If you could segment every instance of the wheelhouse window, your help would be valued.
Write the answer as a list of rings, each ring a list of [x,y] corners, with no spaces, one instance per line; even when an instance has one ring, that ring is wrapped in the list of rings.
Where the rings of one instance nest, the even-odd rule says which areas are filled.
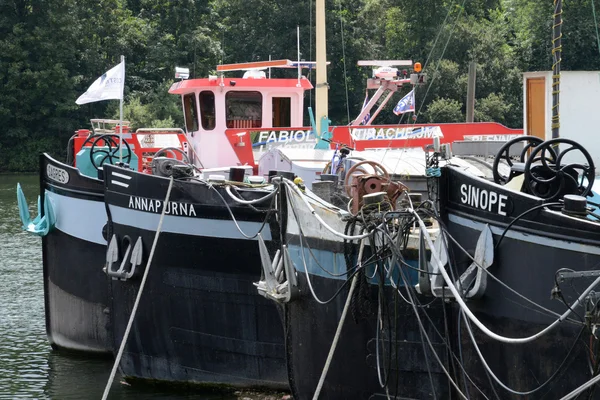
[[[252,91],[231,91],[226,94],[226,110],[227,128],[258,128],[262,127],[262,96],[260,92]]]
[[[197,106],[196,105],[196,97],[195,93],[191,93],[184,96],[184,110],[185,122],[187,131],[193,132],[198,130]]]
[[[273,97],[272,102],[273,117],[272,126],[275,127],[291,127],[291,98],[287,97]]]
[[[211,91],[203,91],[199,93],[200,106],[201,120],[202,128],[205,130],[213,130],[215,127],[215,94]]]

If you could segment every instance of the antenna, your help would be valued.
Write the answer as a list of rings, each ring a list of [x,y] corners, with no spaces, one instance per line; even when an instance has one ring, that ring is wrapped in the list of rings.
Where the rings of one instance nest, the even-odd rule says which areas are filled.
[[[300,82],[302,74],[301,76],[300,51],[300,34],[299,25],[297,25],[297,52],[298,72],[298,78],[297,87],[298,87],[302,86]]]

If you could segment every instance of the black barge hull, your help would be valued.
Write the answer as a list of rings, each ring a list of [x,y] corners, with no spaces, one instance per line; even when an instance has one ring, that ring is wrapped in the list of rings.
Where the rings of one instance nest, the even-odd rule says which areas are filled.
[[[49,341],[54,348],[66,350],[111,355],[112,349],[108,303],[108,279],[103,271],[106,249],[106,241],[102,233],[106,223],[106,216],[102,181],[80,175],[77,169],[58,162],[45,154],[40,157],[41,194],[46,192],[56,217],[56,225],[42,241],[46,328]]]
[[[600,234],[595,223],[585,219],[571,217],[558,212],[543,210],[527,214],[507,229],[515,217],[540,204],[541,200],[448,168],[444,173],[445,190],[444,219],[450,234],[472,255],[482,230],[488,225],[492,231],[495,247],[494,262],[489,271],[502,282],[540,306],[559,314],[568,310],[568,306],[556,296],[552,296],[552,289],[557,287],[567,304],[572,305],[582,292],[594,281],[595,277],[583,278],[564,281],[557,286],[557,270],[564,268],[576,271],[594,271],[600,268]],[[491,370],[505,385],[516,391],[527,392],[535,389],[550,379],[542,388],[526,395],[527,399],[560,398],[592,378],[590,367],[594,362],[590,345],[596,342],[582,322],[586,311],[579,305],[568,319],[534,341],[523,344],[507,344],[492,339],[471,323],[476,342]],[[558,318],[520,298],[493,279],[489,278],[483,298],[471,300],[467,304],[476,316],[493,332],[510,338],[522,338],[537,334]],[[504,389],[488,375],[469,335],[464,319],[460,321],[460,339],[466,372],[488,397],[496,396],[494,390],[501,398],[512,399],[523,398]],[[472,262],[456,245],[452,248],[458,270],[465,268]],[[466,196],[471,193],[479,193],[478,198],[499,199],[495,204],[475,202],[476,195]],[[466,382],[471,396],[482,396],[470,382]],[[600,399],[600,391],[596,390],[592,398]],[[455,304],[456,316],[460,308]]]
[[[224,190],[211,188],[198,182],[175,181],[161,231],[140,302],[120,365],[123,375],[130,380],[150,380],[161,383],[219,385],[284,389],[288,388],[282,325],[279,310],[274,304],[258,295],[253,283],[260,279],[261,270],[257,242],[243,237],[237,230],[221,198],[213,190],[219,190],[227,198]],[[130,279],[111,281],[115,349],[120,346],[138,292],[150,250],[153,243],[168,185],[168,179],[107,167],[107,173],[111,174],[106,184],[106,200],[109,211],[110,235],[115,235],[119,243],[119,263],[123,257],[125,237],[130,244],[141,239],[144,254],[142,265]],[[229,199],[228,204],[244,232],[251,235],[257,233],[266,215],[235,203]],[[269,246],[273,246],[271,237],[278,237],[276,225],[267,223],[262,233]]]

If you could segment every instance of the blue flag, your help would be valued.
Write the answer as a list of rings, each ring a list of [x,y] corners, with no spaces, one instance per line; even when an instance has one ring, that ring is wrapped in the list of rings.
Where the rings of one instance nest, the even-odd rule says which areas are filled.
[[[395,107],[393,111],[396,115],[399,115],[408,112],[415,112],[415,107],[414,88],[400,100]]]

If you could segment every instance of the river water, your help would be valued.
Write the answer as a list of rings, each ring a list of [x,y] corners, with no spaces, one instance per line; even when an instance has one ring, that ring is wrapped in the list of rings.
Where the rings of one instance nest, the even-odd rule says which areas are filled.
[[[31,212],[37,212],[36,200],[39,193],[39,181],[36,175],[0,175],[0,399],[101,399],[112,365],[112,360],[69,355],[52,350],[46,338],[45,327],[41,239],[25,232],[21,229],[16,198],[16,183],[20,182],[29,203]],[[224,399],[281,399],[283,394],[250,393],[246,392],[207,392],[199,393],[197,389],[184,392],[165,391],[149,386],[128,386],[117,376],[111,388],[109,399],[197,399],[201,400]]]

